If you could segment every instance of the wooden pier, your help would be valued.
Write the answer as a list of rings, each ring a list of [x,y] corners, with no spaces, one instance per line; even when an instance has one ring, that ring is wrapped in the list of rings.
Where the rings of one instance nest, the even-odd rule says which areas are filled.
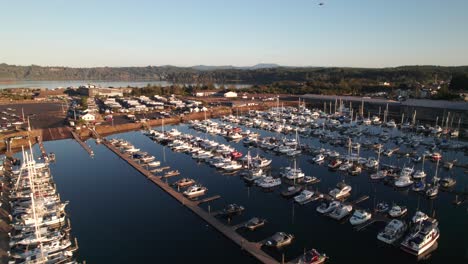
[[[74,131],[70,130],[71,133],[74,139],[89,153],[89,155],[93,156],[94,154],[93,150],[84,142],[81,140],[80,136],[75,133]]]
[[[188,199],[169,185],[161,180],[160,178],[156,177],[151,173],[129,157],[123,154],[115,147],[106,140],[102,143],[122,159],[124,160],[156,185],[193,212],[221,233],[250,254],[262,263],[271,264],[278,264],[280,263],[260,249],[262,248],[258,243],[250,242],[237,233],[233,228],[224,224],[200,207],[198,206],[200,201],[193,201]]]

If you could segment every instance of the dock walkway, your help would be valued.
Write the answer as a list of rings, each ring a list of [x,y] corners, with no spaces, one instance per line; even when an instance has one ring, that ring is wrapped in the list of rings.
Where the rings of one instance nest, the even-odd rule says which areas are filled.
[[[258,243],[250,242],[237,233],[233,228],[224,224],[207,212],[198,206],[199,202],[189,200],[180,193],[175,190],[169,185],[161,180],[160,178],[156,177],[150,172],[129,157],[123,154],[106,140],[104,140],[103,144],[118,156],[129,164],[159,187],[197,215],[221,233],[250,254],[262,263],[271,264],[276,264],[280,263],[266,253],[262,251]]]
[[[84,142],[82,141],[84,140],[81,140],[80,136],[75,133],[75,132],[70,129],[70,131],[74,139],[89,153],[89,155],[93,156],[94,154],[93,150]]]

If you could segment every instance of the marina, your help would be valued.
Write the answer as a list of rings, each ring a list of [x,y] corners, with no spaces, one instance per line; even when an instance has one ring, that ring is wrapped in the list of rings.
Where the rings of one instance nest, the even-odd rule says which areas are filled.
[[[315,248],[322,253],[326,253],[331,262],[339,261],[341,256],[333,256],[334,243],[325,232],[335,233],[337,228],[344,235],[344,239],[357,239],[368,246],[377,245],[373,254],[395,254],[404,261],[412,261],[411,255],[403,252],[396,245],[394,249],[378,246],[376,235],[391,219],[387,215],[373,211],[378,202],[397,203],[406,205],[409,211],[403,218],[412,218],[416,207],[434,216],[438,219],[441,235],[436,250],[431,251],[429,259],[435,263],[449,251],[443,244],[444,232],[451,232],[443,228],[443,223],[447,221],[443,212],[447,210],[453,214],[464,209],[464,203],[449,208],[457,193],[459,201],[463,199],[465,178],[456,173],[462,169],[454,166],[451,170],[439,168],[439,177],[454,176],[457,183],[453,189],[440,192],[436,199],[429,199],[409,189],[400,190],[393,186],[391,181],[384,180],[378,181],[371,180],[370,176],[375,170],[363,169],[361,173],[355,175],[349,170],[329,169],[330,156],[343,157],[350,151],[346,148],[323,142],[324,139],[305,136],[303,132],[297,135],[294,130],[286,135],[240,124],[233,125],[241,129],[242,138],[232,141],[229,137],[200,131],[187,124],[158,128],[163,129],[169,137],[178,137],[182,142],[175,144],[170,140],[161,139],[164,144],[153,143],[148,135],[153,136],[150,132],[131,132],[109,136],[99,145],[92,144],[91,140],[86,142],[96,154],[92,160],[101,158],[106,155],[101,148],[105,147],[122,158],[152,183],[157,185],[166,193],[177,196],[176,200],[185,207],[194,206],[190,210],[234,243],[239,248],[265,263],[295,262],[301,255],[305,248]],[[331,201],[332,197],[329,193],[339,182],[344,182],[351,187],[350,195],[344,195],[344,202],[356,209],[366,209],[372,212],[372,218],[368,221],[352,227],[348,220],[352,212],[337,222],[319,214],[314,210],[323,201]],[[275,135],[279,139],[284,138],[291,147],[296,139],[301,146],[302,153],[291,156],[248,143],[246,145],[246,130],[258,134],[260,140]],[[187,155],[183,149],[183,140],[189,140],[188,135],[199,138],[198,145],[208,144],[211,140],[227,147],[217,146],[213,153],[224,153],[237,163],[222,161],[227,164],[218,169],[207,161],[216,157],[204,152],[198,152],[195,159],[192,154]],[[282,179],[280,186],[266,189],[255,187],[242,179],[244,173],[251,163],[252,171],[259,170],[254,167],[264,163],[269,165],[262,168],[263,173],[277,179]],[[207,187],[208,192],[192,201],[182,195],[183,188],[179,189],[172,184],[186,176]],[[404,154],[381,155],[380,159],[374,149],[362,148],[359,157],[374,156],[376,161],[381,161],[383,166],[402,166],[412,160]],[[280,250],[262,247],[263,241],[278,231],[287,231],[295,236],[293,242]],[[300,204],[281,194],[288,186],[305,186],[314,193],[311,200]],[[224,206],[233,202],[243,205],[246,210],[241,214],[226,219],[219,214]],[[266,224],[254,232],[247,232],[243,227],[251,217],[260,217],[268,220]],[[322,163],[309,162],[315,155],[314,148],[331,149]],[[458,151],[445,150],[441,156],[456,157],[462,165],[465,159]],[[431,178],[437,162],[425,161],[426,172]],[[125,140],[125,148],[118,149],[110,143],[121,139]],[[303,229],[311,219],[315,226],[324,228]],[[232,253],[239,258],[243,258],[234,248]],[[314,237],[312,241],[306,238],[311,231]],[[171,171],[172,177],[160,177]],[[263,157],[262,161],[257,163],[256,157]],[[398,150],[407,153],[407,149],[403,147]],[[212,120],[217,123],[224,124],[222,120]],[[460,241],[458,246],[463,247],[464,242]],[[457,221],[463,221],[463,214]],[[264,206],[273,203],[274,207]],[[153,188],[147,192],[155,192]],[[415,167],[422,164],[417,162]],[[239,170],[236,164],[240,164]]]

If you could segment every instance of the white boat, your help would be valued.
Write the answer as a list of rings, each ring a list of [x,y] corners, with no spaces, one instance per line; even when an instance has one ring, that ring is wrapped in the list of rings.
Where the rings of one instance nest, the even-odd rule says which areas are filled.
[[[421,179],[425,177],[426,177],[426,173],[422,170],[418,170],[413,174],[413,178],[416,179]]]
[[[411,222],[414,224],[418,224],[423,221],[429,218],[429,216],[428,215],[421,211],[416,211],[415,215],[412,218]]]
[[[352,216],[349,220],[352,225],[357,225],[362,224],[366,222],[372,218],[372,214],[369,212],[365,210],[355,210],[354,214]]]
[[[370,177],[373,180],[377,180],[385,178],[387,176],[388,172],[387,170],[380,170],[375,173],[371,174]]]
[[[313,158],[313,160],[315,163],[319,163],[324,161],[325,157],[323,154],[319,154]]]
[[[410,176],[408,175],[403,175],[405,176],[401,176],[395,181],[394,185],[397,187],[402,188],[407,187],[413,184],[414,183]]]
[[[283,247],[290,244],[294,238],[295,237],[291,234],[286,233],[282,232],[278,232],[268,239],[265,243],[266,246],[274,247],[279,248]]]
[[[204,195],[208,189],[207,188],[200,185],[192,185],[194,186],[190,186],[187,190],[183,192],[184,195],[190,198],[190,197],[201,196],[199,195]]]
[[[276,179],[270,176],[266,177],[264,177],[259,183],[258,181],[258,186],[264,188],[272,188],[281,185],[281,180],[280,178],[276,178]]]
[[[180,136],[182,133],[176,129],[174,128],[172,129],[167,133],[171,136],[174,137]]]
[[[156,167],[160,166],[161,162],[159,161],[153,161],[147,164],[149,167]]]
[[[235,161],[231,161],[230,163],[222,167],[222,169],[223,169],[227,171],[233,171],[238,170],[242,168],[242,165]]]
[[[372,158],[370,158],[367,160],[366,167],[370,169],[376,168],[379,164],[379,163],[376,159]]]
[[[328,203],[323,203],[316,208],[316,211],[323,214],[329,213],[336,209],[341,203],[342,202],[336,201],[332,201]]]
[[[337,187],[333,189],[329,192],[329,195],[335,199],[339,199],[344,197],[350,194],[352,187],[351,186],[346,184],[343,182],[339,182],[337,185]]]
[[[413,231],[408,235],[405,238],[401,244],[401,249],[411,254],[416,255],[420,255],[432,247],[439,237],[441,232],[439,232],[437,220],[433,219],[425,219],[417,225]]]
[[[388,211],[389,216],[396,218],[397,217],[403,216],[407,212],[407,208],[403,206],[395,205],[393,205],[389,212]]]
[[[313,191],[305,190],[303,190],[300,194],[294,197],[295,202],[302,204],[309,200],[313,197],[314,193]]]
[[[384,230],[378,233],[377,238],[377,239],[388,244],[392,244],[403,236],[407,228],[407,227],[406,223],[400,220],[396,219],[392,219],[386,226]]]
[[[252,163],[253,166],[258,168],[262,168],[266,167],[270,165],[272,161],[271,159],[268,159],[260,157],[254,157]]]
[[[329,216],[330,217],[337,220],[341,220],[352,212],[353,208],[351,205],[347,205],[341,204],[330,213]]]

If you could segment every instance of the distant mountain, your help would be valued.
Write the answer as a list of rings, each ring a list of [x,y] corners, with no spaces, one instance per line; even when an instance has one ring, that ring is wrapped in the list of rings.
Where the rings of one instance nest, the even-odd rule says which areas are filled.
[[[251,67],[248,68],[251,69],[259,69],[276,68],[281,67],[280,65],[276,64],[259,63],[261,64],[257,64]]]

